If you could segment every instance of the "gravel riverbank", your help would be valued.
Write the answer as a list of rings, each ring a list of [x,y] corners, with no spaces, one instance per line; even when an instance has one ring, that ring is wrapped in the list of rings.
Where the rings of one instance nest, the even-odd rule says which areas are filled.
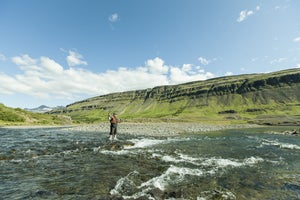
[[[159,136],[173,136],[178,135],[184,133],[195,133],[213,131],[228,129],[246,128],[259,127],[258,125],[250,124],[245,124],[223,125],[200,124],[198,123],[120,123],[118,129],[118,134],[144,135]],[[70,131],[80,131],[95,132],[93,131],[100,132],[105,132],[109,133],[110,126],[109,123],[98,123],[100,124],[85,125],[75,126],[63,128]]]

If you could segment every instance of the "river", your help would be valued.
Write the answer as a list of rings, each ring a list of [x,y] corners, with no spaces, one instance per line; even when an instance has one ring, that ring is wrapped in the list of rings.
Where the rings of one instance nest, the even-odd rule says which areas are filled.
[[[107,144],[107,133],[101,132],[91,132],[71,131],[61,128],[25,128],[21,129],[7,128],[0,128],[0,199],[195,199],[199,200],[212,199],[300,199],[300,137],[272,133],[281,128],[271,127],[269,128],[257,128],[226,130],[203,133],[183,134],[179,136],[167,137],[139,136],[120,134],[119,140],[134,144],[118,151],[106,150],[102,147]]]

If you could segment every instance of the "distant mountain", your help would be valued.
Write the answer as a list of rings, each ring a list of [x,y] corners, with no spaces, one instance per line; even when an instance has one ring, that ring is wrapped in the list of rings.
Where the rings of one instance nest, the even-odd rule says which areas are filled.
[[[63,106],[51,107],[44,105],[42,105],[36,108],[25,108],[23,109],[31,112],[40,113],[44,113],[49,112],[53,110],[59,109],[63,109],[64,108]]]
[[[25,108],[23,109],[31,112],[43,113],[48,112],[54,109],[52,109],[52,108],[45,105],[42,105],[36,108]]]

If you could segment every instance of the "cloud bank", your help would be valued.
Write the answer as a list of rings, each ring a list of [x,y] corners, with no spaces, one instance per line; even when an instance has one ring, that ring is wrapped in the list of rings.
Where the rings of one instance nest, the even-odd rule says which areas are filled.
[[[79,97],[94,96],[117,92],[150,88],[161,85],[177,84],[190,81],[203,80],[214,77],[214,74],[207,72],[199,66],[195,66],[191,64],[183,64],[181,67],[166,65],[164,60],[158,57],[146,61],[143,66],[132,68],[119,67],[117,70],[108,70],[102,73],[95,73],[91,71],[73,66],[82,65],[86,65],[87,63],[79,53],[70,51],[66,59],[68,64],[68,68],[65,68],[54,60],[48,57],[43,56],[38,58],[33,58],[26,54],[24,55],[11,58],[11,61],[20,68],[20,73],[15,75],[9,75],[0,72],[0,94],[23,94],[38,98],[46,99],[57,98],[67,99],[71,100]]]

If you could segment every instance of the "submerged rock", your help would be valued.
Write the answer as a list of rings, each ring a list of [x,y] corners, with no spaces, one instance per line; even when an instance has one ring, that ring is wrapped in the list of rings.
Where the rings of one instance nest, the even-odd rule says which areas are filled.
[[[127,141],[122,141],[118,140],[116,141],[112,141],[108,143],[103,146],[102,145],[102,149],[108,150],[115,151],[123,150],[125,148],[123,147],[129,146],[133,146],[134,144],[134,143]]]
[[[300,185],[295,184],[291,183],[285,183],[284,188],[290,190],[295,191],[299,193],[300,193]]]
[[[233,193],[229,191],[213,190],[212,191],[208,191],[202,192],[200,197],[199,197],[196,199],[203,200],[209,199],[216,200],[235,200],[236,198],[236,197]]]
[[[34,192],[33,191],[29,198],[44,198],[42,199],[46,198],[49,198],[54,196],[58,196],[57,195],[56,193],[52,191],[42,190],[38,190]]]
[[[289,130],[278,132],[271,132],[271,134],[287,135],[298,136],[300,136],[300,128],[297,129]]]
[[[150,190],[146,193],[148,194],[155,199],[162,199],[162,198],[164,194],[164,192],[158,188],[154,188]]]
[[[124,198],[120,196],[116,196],[112,195],[110,196],[98,197],[91,199],[94,200],[124,200]]]
[[[297,136],[300,136],[300,127],[299,129],[292,130],[290,131],[286,131],[282,133],[284,134]]]
[[[296,130],[293,130],[291,133],[291,135],[293,135],[300,136],[300,128]]]

